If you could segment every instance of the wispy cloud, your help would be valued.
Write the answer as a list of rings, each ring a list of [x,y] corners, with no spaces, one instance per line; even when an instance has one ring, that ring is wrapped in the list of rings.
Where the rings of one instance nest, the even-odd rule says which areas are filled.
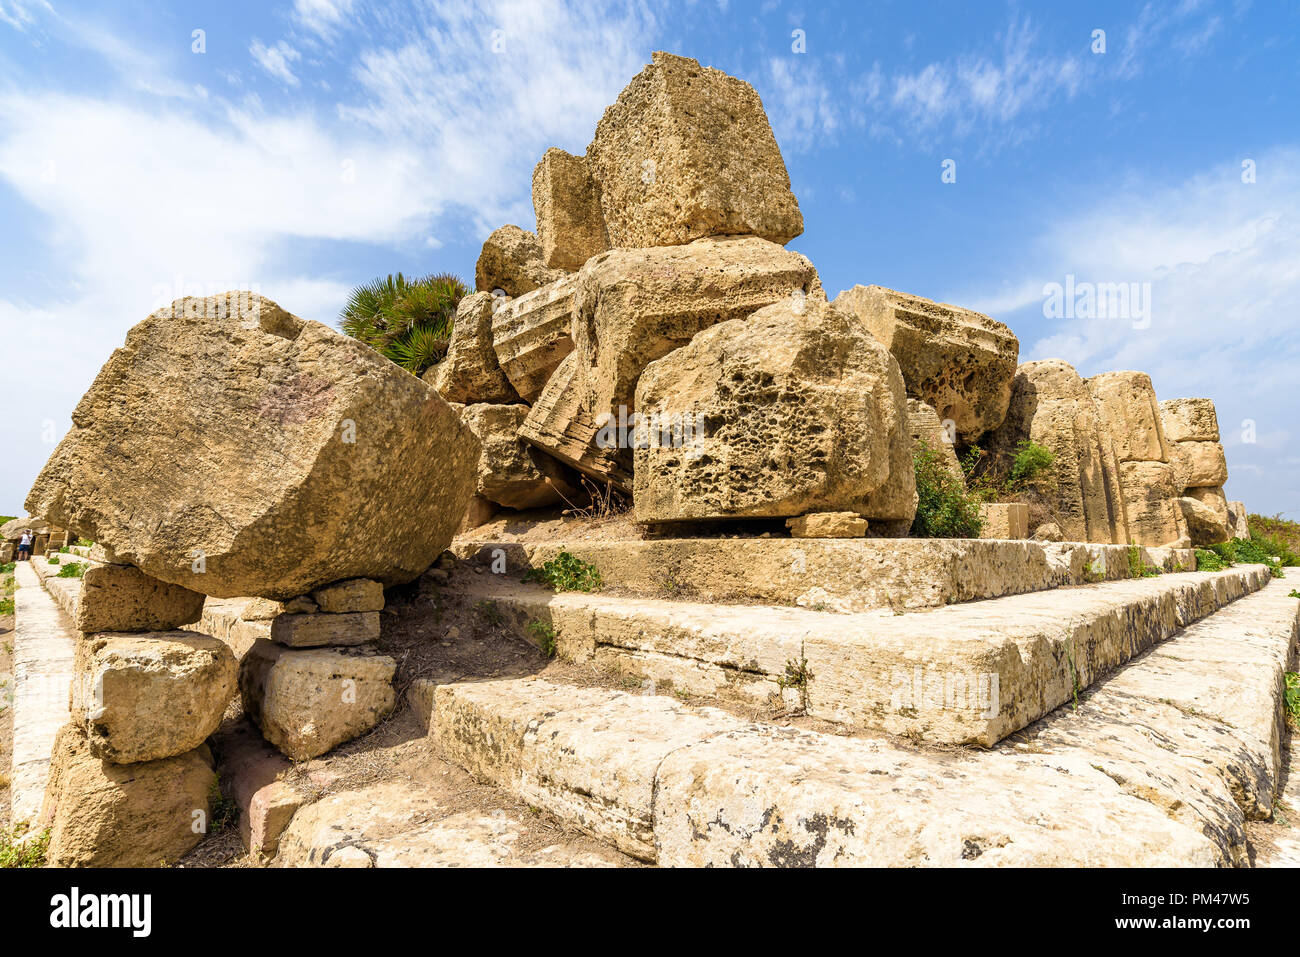
[[[281,41],[272,46],[268,46],[255,37],[250,44],[249,51],[257,64],[269,75],[291,86],[298,86],[299,81],[290,64],[300,59],[301,54],[286,41]]]

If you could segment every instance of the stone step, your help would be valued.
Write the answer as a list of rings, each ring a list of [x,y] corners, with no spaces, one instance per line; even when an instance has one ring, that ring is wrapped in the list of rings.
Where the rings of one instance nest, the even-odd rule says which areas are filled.
[[[1278,774],[1277,736],[1285,662],[1295,650],[1300,604],[1279,582],[1184,630],[1170,641],[1124,667],[1077,702],[989,751],[912,749],[881,739],[845,737],[746,721],[718,709],[690,706],[666,697],[560,685],[538,677],[443,685],[434,692],[431,731],[442,754],[474,775],[643,860],[671,866],[1216,866],[1249,864],[1243,820],[1268,814]]]
[[[1024,594],[906,614],[885,612],[828,614],[801,608],[707,604],[571,592],[557,594],[503,575],[458,575],[453,584],[471,602],[494,602],[505,624],[534,641],[537,621],[550,627],[562,658],[595,664],[699,695],[737,696],[753,702],[767,702],[775,695],[817,717],[857,729],[871,729],[941,744],[990,746],[1060,706],[1108,672],[1190,624],[1269,583],[1266,567],[1242,565],[1220,572],[1171,574]]]
[[[567,552],[599,569],[607,589],[631,595],[808,607],[837,612],[922,609],[1078,584],[1131,578],[1128,546],[971,539],[909,539],[673,538],[617,541],[556,541],[543,544],[461,540],[451,548],[460,559],[521,574]],[[1194,570],[1194,550],[1142,547],[1138,552],[1144,566],[1167,572]]]
[[[11,821],[35,823],[41,807],[55,737],[60,728],[69,721],[69,697],[78,632],[51,593],[42,588],[36,565],[39,558],[15,566],[15,626],[12,635],[14,668],[12,769],[10,787]],[[50,579],[50,584],[67,582],[81,584],[75,579]]]

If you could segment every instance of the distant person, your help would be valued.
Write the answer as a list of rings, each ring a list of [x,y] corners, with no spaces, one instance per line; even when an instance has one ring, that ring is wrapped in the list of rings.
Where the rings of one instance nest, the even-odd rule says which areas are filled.
[[[31,529],[26,529],[23,533],[20,539],[18,551],[18,560],[30,560],[31,553],[34,537]]]

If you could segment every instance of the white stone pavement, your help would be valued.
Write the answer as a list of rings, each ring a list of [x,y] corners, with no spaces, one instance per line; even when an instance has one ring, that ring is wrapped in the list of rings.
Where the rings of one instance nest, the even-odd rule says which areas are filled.
[[[16,565],[15,628],[13,632],[15,685],[13,707],[13,772],[11,776],[11,821],[34,821],[38,815],[44,792],[53,742],[58,731],[69,719],[68,702],[77,634],[71,621],[58,607],[27,561]]]

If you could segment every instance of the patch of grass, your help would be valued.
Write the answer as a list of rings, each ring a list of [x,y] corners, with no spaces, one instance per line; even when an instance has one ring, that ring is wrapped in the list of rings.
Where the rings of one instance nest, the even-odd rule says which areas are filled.
[[[1300,730],[1300,675],[1293,672],[1286,672],[1285,680],[1284,712],[1289,726],[1294,730]]]
[[[1216,552],[1208,549],[1199,548],[1195,549],[1197,571],[1223,571],[1232,565]]]
[[[56,565],[60,564],[61,560],[57,553],[51,553],[46,556],[47,564]]]
[[[800,707],[806,712],[808,707],[809,697],[809,688],[814,676],[808,666],[806,657],[797,662],[792,659],[787,660],[784,674],[777,679],[778,686],[783,692],[791,688],[797,689],[800,700]]]
[[[913,523],[909,534],[913,537],[958,538],[978,538],[983,528],[983,520],[980,512],[981,496],[967,491],[960,479],[950,471],[937,451],[921,444],[914,452],[913,456],[918,503]]]
[[[1084,564],[1083,575],[1085,582],[1092,583],[1096,583],[1102,581],[1104,577],[1101,572],[1096,569],[1093,562],[1090,561]]]
[[[1288,594],[1288,598],[1289,597],[1300,599],[1300,590],[1296,589],[1292,589]]]
[[[36,837],[23,841],[30,831],[30,826],[22,821],[7,829],[0,829],[0,868],[37,868],[44,867],[50,838],[50,830],[47,828]]]
[[[1282,558],[1282,565],[1293,567],[1300,564],[1300,522],[1282,519],[1279,515],[1268,517],[1256,514],[1249,514],[1248,521],[1251,537],[1268,543],[1277,555]]]
[[[0,599],[0,615],[12,615],[15,611],[15,600],[12,598]]]
[[[470,291],[458,277],[448,274],[432,275],[409,280],[399,272],[355,288],[340,316],[340,328],[346,334],[364,343],[415,375],[421,375],[445,356],[452,332],[458,303]]]
[[[0,574],[4,574],[6,575],[14,573],[16,569],[16,562],[11,561],[0,566]]]
[[[539,619],[531,621],[526,628],[533,636],[538,646],[545,656],[549,658],[555,657],[557,653],[557,634],[552,625]]]
[[[564,515],[591,521],[603,521],[628,512],[631,508],[631,499],[608,482],[604,483],[603,487],[586,476],[579,476],[582,489],[587,501],[586,505],[577,505],[572,501],[555,485],[556,491],[569,507],[563,510]],[[580,502],[583,496],[577,496]]]
[[[530,569],[525,575],[523,581],[537,581],[550,587],[556,592],[572,591],[591,592],[601,589],[603,583],[602,576],[594,566],[578,558],[566,550],[562,550],[555,558],[544,563],[538,568]]]
[[[1272,539],[1263,536],[1246,539],[1236,539],[1208,546],[1209,550],[1213,552],[1230,565],[1239,563],[1267,565],[1274,577],[1283,577],[1282,567],[1294,562],[1296,556],[1280,543]]]
[[[85,571],[85,566],[83,563],[75,562],[61,566],[59,571],[57,577],[62,578],[80,578],[84,577]]]
[[[85,538],[78,538],[75,544],[81,547],[92,547],[96,544],[93,541]]]

